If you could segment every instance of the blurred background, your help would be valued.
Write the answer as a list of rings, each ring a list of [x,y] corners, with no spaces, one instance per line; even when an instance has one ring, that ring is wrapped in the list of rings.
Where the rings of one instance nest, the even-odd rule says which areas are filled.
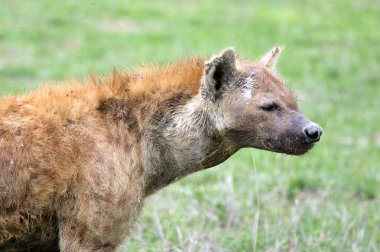
[[[297,96],[301,110],[311,119],[325,128],[323,138],[310,153],[300,158],[256,150],[243,150],[218,167],[188,177],[147,199],[145,208],[132,238],[127,241],[120,251],[380,251],[380,22],[380,1],[363,0],[309,1],[236,1],[217,0],[201,1],[97,1],[93,0],[71,1],[22,1],[10,0],[0,2],[0,94],[5,95],[26,92],[41,85],[46,81],[60,81],[71,78],[83,79],[89,74],[107,75],[112,72],[113,66],[133,68],[147,62],[166,63],[190,55],[210,56],[229,46],[234,46],[242,58],[257,59],[274,45],[283,45],[285,49],[278,63],[278,72]]]

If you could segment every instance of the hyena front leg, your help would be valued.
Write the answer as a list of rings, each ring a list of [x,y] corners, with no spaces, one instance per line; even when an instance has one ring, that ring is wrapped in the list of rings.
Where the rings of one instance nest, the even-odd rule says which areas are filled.
[[[113,244],[109,242],[103,241],[99,236],[99,234],[95,234],[90,230],[86,226],[86,225],[75,220],[69,220],[65,221],[61,221],[59,225],[59,243],[61,252],[84,252],[88,251],[111,252],[116,251],[117,244]]]

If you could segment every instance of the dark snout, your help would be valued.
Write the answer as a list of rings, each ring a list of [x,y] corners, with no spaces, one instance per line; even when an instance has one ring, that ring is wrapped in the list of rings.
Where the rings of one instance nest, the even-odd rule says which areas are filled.
[[[310,123],[302,129],[302,133],[305,138],[305,142],[309,144],[312,143],[318,142],[323,132],[322,128],[316,124],[314,123]]]

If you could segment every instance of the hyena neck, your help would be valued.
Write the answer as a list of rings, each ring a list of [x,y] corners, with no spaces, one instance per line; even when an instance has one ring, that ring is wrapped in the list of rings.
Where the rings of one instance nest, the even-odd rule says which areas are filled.
[[[146,193],[148,195],[173,182],[191,173],[218,165],[224,161],[238,150],[224,138],[220,133],[220,128],[223,127],[223,121],[209,104],[198,95],[189,100],[187,103],[164,115],[159,122],[159,125],[147,134],[145,145],[145,154],[144,161],[147,174],[147,184]]]

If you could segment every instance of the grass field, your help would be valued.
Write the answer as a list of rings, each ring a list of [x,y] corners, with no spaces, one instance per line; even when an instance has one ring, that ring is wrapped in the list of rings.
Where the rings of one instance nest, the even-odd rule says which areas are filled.
[[[380,1],[362,0],[313,1],[308,4],[304,1],[242,1],[157,1],[147,4],[142,1],[66,1],[62,4],[55,1],[8,1],[0,2],[0,94],[21,93],[39,86],[46,80],[82,79],[89,73],[108,74],[114,66],[132,68],[144,62],[170,62],[186,55],[211,55],[228,46],[234,46],[241,55],[247,58],[256,58],[275,45],[284,45],[285,49],[278,65],[278,70],[299,99],[299,105],[303,112],[325,129],[322,140],[311,153],[301,157],[295,157],[248,149],[243,150],[218,167],[188,177],[149,198],[133,237],[126,242],[121,251],[371,251],[380,251],[380,8]]]

